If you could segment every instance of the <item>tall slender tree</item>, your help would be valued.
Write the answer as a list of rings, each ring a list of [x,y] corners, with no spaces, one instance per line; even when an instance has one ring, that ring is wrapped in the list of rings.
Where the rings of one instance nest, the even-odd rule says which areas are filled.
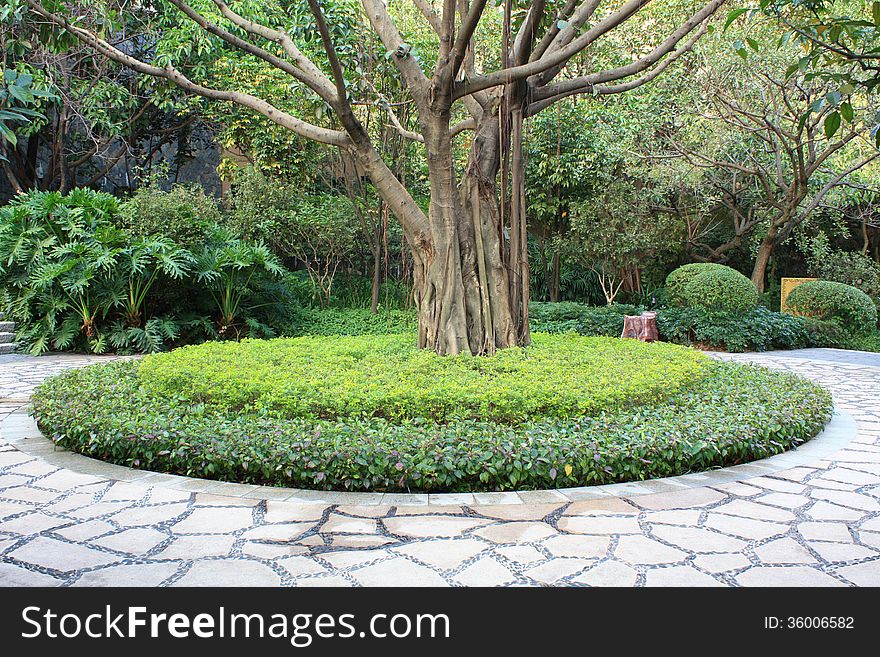
[[[72,0],[63,5],[39,0],[26,0],[32,11],[91,46],[99,54],[143,74],[166,80],[193,94],[246,106],[304,137],[349,151],[401,225],[414,259],[415,298],[419,318],[418,345],[441,354],[487,354],[499,348],[528,344],[528,271],[522,146],[524,121],[566,97],[587,93],[598,95],[623,93],[649,82],[695,44],[725,0],[709,0],[653,43],[626,54],[626,62],[590,71],[589,58],[581,56],[639,14],[653,0],[528,0],[526,5],[503,0],[500,66],[487,71],[475,37],[488,12],[487,0],[436,0],[411,0],[437,39],[436,64],[427,67],[403,36],[398,15],[382,0],[361,0],[364,19],[393,60],[417,115],[415,130],[390,117],[403,134],[424,144],[430,188],[430,206],[425,213],[382,157],[356,112],[360,102],[347,80],[353,74],[334,40],[324,12],[329,0],[307,0],[323,60],[305,55],[306,46],[277,26],[257,22],[233,9],[225,0],[204,2],[167,0],[209,35],[288,74],[292,82],[310,89],[332,109],[335,127],[312,124],[278,108],[267,99],[236,91],[206,86],[172,65],[139,60],[109,42],[97,29],[90,28],[86,0]],[[454,138],[468,129],[473,131],[466,163],[457,169],[454,160]]]

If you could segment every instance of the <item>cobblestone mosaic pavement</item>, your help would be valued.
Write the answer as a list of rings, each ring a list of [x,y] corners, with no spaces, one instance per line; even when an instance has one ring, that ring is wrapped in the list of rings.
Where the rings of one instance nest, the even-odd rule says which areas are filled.
[[[0,440],[0,585],[112,586],[287,585],[305,586],[452,585],[749,586],[753,585],[880,586],[880,356],[833,350],[805,350],[728,357],[801,373],[831,388],[837,404],[855,418],[859,433],[848,446],[824,460],[735,483],[664,493],[547,504],[418,506],[346,506],[226,497],[106,479],[53,466]],[[25,403],[32,388],[45,377],[64,368],[84,366],[101,358],[73,356],[4,356],[0,358],[0,420]]]

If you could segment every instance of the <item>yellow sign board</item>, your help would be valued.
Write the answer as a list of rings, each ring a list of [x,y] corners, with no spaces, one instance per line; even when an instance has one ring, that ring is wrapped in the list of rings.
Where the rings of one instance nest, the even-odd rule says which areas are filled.
[[[806,282],[817,280],[816,278],[789,278],[783,277],[781,280],[781,302],[780,306],[781,312],[792,314],[787,305],[786,302],[788,296],[794,288]]]

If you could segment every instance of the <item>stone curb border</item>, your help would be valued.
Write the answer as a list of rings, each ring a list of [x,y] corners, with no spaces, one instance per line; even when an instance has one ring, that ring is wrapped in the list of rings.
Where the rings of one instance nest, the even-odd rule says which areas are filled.
[[[242,498],[333,505],[389,505],[428,506],[561,503],[575,501],[665,493],[742,481],[809,464],[830,455],[846,446],[858,433],[857,425],[849,414],[838,409],[824,430],[812,440],[793,450],[742,465],[654,480],[562,489],[509,492],[424,494],[420,493],[381,493],[318,491],[224,482],[138,470],[101,461],[57,447],[41,433],[25,405],[12,412],[0,424],[0,437],[20,451],[40,458],[50,464],[81,474],[183,491]]]

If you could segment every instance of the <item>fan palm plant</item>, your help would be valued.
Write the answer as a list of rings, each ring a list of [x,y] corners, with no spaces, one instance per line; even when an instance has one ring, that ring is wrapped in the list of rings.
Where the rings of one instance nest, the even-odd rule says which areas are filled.
[[[242,240],[226,229],[218,227],[213,233],[203,249],[196,255],[195,272],[196,278],[207,286],[219,315],[217,319],[217,333],[223,337],[240,337],[242,328],[240,320],[243,309],[242,304],[250,292],[249,285],[255,276],[267,274],[272,277],[283,275],[286,271],[275,256],[265,245]]]

